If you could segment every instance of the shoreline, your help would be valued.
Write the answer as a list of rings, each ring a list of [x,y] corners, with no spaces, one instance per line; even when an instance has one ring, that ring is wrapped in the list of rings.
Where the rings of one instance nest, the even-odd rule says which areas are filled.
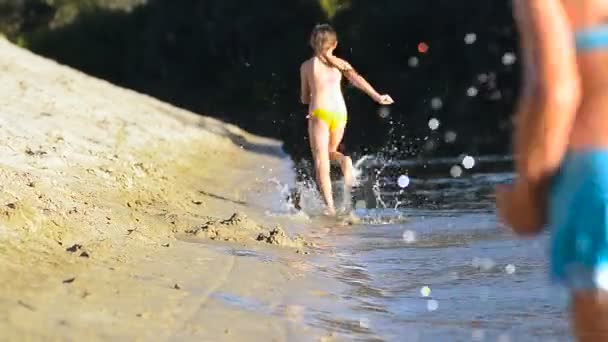
[[[275,229],[281,218],[271,219],[264,213],[282,200],[272,190],[272,179],[290,183],[295,180],[290,160],[282,151],[279,142],[251,135],[232,125],[184,111],[144,95],[114,86],[35,55],[0,39],[0,67],[4,69],[0,123],[1,182],[0,249],[0,331],[3,339],[13,340],[80,339],[191,339],[232,340],[254,336],[261,340],[285,340],[294,333],[302,337],[318,333],[291,319],[237,309],[214,298],[214,294],[225,292],[251,297],[277,310],[291,310],[285,299],[291,288],[313,288],[306,272],[289,265],[302,263],[306,240]],[[281,258],[291,262],[268,262],[264,259],[230,254],[239,248]],[[210,242],[211,235],[232,244]],[[182,237],[189,232],[195,242],[186,242]]]

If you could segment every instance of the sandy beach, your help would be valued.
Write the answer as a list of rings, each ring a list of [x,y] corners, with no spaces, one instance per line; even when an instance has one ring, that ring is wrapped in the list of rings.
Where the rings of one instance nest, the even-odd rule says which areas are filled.
[[[173,107],[152,98],[104,82],[32,54],[2,39],[0,43],[1,94],[0,137],[0,199],[0,340],[211,340],[287,340],[290,336],[311,337],[315,332],[298,324],[298,306],[290,306],[286,298],[292,291],[314,291],[315,280],[299,265],[308,252],[306,240],[285,231],[263,213],[283,199],[276,190],[276,181],[289,182],[292,164],[277,141],[253,136],[231,125]],[[267,315],[236,308],[217,298],[222,292],[252,298],[275,310]],[[262,251],[274,256],[272,261],[238,252],[239,248]],[[284,319],[277,318],[277,311],[284,311]]]

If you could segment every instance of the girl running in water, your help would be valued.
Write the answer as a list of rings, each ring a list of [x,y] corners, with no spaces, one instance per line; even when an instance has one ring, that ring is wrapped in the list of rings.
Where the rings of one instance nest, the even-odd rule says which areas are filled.
[[[351,158],[340,153],[337,149],[343,137],[347,119],[347,111],[341,88],[341,81],[343,75],[355,86],[367,94],[378,103],[384,105],[389,105],[394,102],[389,95],[381,95],[344,60],[333,55],[338,42],[336,32],[330,25],[322,24],[315,27],[311,35],[310,43],[314,51],[314,56],[302,64],[300,69],[301,83],[301,103],[309,105],[308,124],[309,137],[314,161],[316,180],[327,207],[326,214],[335,215],[330,176],[330,161],[339,163],[344,176],[345,187],[350,188],[354,183]]]
[[[581,341],[608,341],[608,21],[608,0],[513,0],[515,16],[520,31],[524,63],[524,86],[517,113],[514,139],[516,159],[515,167],[519,176],[514,186],[497,188],[497,205],[500,217],[518,233],[528,235],[539,233],[546,223],[551,229],[551,274],[554,279],[568,288],[571,294],[572,319],[577,338]]]

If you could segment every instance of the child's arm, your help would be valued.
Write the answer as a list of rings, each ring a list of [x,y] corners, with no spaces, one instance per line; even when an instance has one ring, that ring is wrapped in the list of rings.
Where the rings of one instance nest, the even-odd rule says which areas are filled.
[[[305,64],[302,64],[300,68],[301,90],[301,100],[302,104],[309,104],[311,95],[310,88],[307,75],[305,68]]]
[[[394,102],[392,98],[388,95],[382,95],[377,92],[362,76],[358,74],[352,66],[346,61],[340,58],[333,56],[327,56],[328,60],[345,75],[346,78],[356,87],[365,93],[369,96],[375,101],[381,104],[388,105]]]

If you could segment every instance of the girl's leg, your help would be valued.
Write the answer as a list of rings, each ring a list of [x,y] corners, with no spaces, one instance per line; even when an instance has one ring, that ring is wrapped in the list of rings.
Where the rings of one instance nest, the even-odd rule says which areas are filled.
[[[327,207],[327,213],[331,215],[335,214],[335,209],[333,199],[330,175],[330,164],[328,147],[329,143],[329,129],[327,124],[318,118],[311,118],[309,121],[309,137],[315,168],[315,174],[316,180]]]
[[[608,293],[600,290],[596,291],[573,293],[572,304],[573,323],[576,336],[578,341],[583,342],[608,341]]]
[[[337,149],[341,141],[342,141],[345,130],[345,125],[342,125],[330,132],[329,145],[329,156],[330,160],[339,163],[344,177],[345,186],[349,188],[353,186],[354,183],[352,159],[348,157],[337,151]]]

